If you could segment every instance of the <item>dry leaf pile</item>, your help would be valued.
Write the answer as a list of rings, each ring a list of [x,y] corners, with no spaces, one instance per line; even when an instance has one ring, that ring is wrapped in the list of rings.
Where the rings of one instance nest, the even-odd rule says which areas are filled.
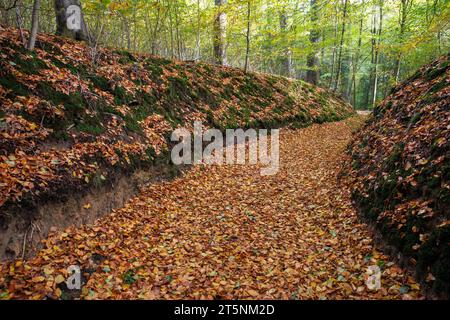
[[[157,57],[101,48],[95,51],[83,43],[44,34],[38,35],[36,49],[32,52],[24,50],[17,29],[2,29],[0,38],[0,208],[8,208],[14,205],[32,207],[37,201],[44,202],[65,193],[79,192],[112,180],[116,174],[132,171],[137,167],[149,165],[166,156],[169,134],[178,126],[192,126],[194,120],[202,120],[204,125],[222,129],[241,127],[269,127],[289,125],[304,126],[311,123],[338,120],[349,116],[354,112],[349,105],[325,90],[317,88],[300,81],[293,81],[280,77],[244,72],[238,69],[214,66],[203,63],[192,63],[168,60]]]
[[[363,122],[359,117],[339,122],[312,126],[304,129],[281,131],[280,152],[280,172],[271,176],[259,176],[260,168],[251,165],[217,166],[196,166],[174,181],[149,185],[123,208],[99,220],[91,226],[72,228],[52,234],[45,242],[45,247],[34,259],[24,262],[18,261],[2,265],[0,275],[2,298],[59,299],[74,298],[73,294],[65,286],[68,265],[78,265],[82,268],[84,286],[75,296],[84,299],[236,299],[403,299],[420,298],[419,286],[406,272],[375,248],[367,226],[360,222],[351,203],[349,189],[337,182],[337,175],[353,130]],[[381,268],[382,289],[371,291],[366,287],[367,267],[375,265]]]

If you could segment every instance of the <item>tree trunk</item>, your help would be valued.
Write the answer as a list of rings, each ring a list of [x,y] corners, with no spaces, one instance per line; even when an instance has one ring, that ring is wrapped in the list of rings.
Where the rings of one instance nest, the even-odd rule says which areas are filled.
[[[377,97],[378,81],[378,72],[379,52],[379,48],[381,37],[382,31],[383,9],[383,3],[384,2],[380,1],[379,8],[379,21],[378,36],[378,40],[375,48],[374,55],[374,79],[372,97],[372,109],[375,108],[376,104]]]
[[[399,35],[399,44],[401,45],[403,44],[403,40],[406,27],[407,14],[408,14],[409,7],[412,3],[412,0],[401,0],[400,3],[400,15],[399,22],[400,26]],[[394,68],[395,76],[395,81],[396,85],[399,81],[401,64],[402,53],[401,55],[401,48],[400,51],[397,55],[395,63],[395,70]]]
[[[32,22],[29,39],[28,41],[27,48],[29,50],[33,50],[35,45],[38,30],[39,24],[39,18],[40,0],[34,0],[32,12]]]
[[[56,34],[72,38],[77,40],[86,41],[90,41],[88,30],[85,22],[80,0],[56,0],[54,1],[56,16]]]
[[[214,26],[214,36],[213,40],[214,46],[214,57],[215,63],[222,65],[227,65],[226,44],[226,31],[227,17],[225,12],[223,12],[221,7],[227,3],[227,0],[215,0],[215,4],[218,8],[218,12],[215,19]]]
[[[292,62],[292,52],[289,47],[284,51],[284,56],[282,60],[283,72],[284,75],[288,77],[292,77],[293,73]],[[283,9],[283,11],[280,16],[280,28],[286,44],[284,45],[288,45],[285,35],[287,31],[287,16],[285,11]]]
[[[356,74],[360,57],[361,48],[362,44],[362,40],[363,22],[363,18],[362,16],[359,22],[359,28],[358,45],[356,54],[354,55],[354,59],[352,71],[353,94],[353,105],[356,110]],[[363,2],[363,8],[364,6],[364,0]]]
[[[247,72],[249,67],[249,63],[250,43],[250,30],[251,24],[250,20],[251,10],[250,0],[247,0],[247,24],[246,43],[246,49],[245,64],[244,68],[245,72]]]
[[[338,88],[340,79],[341,68],[342,64],[342,52],[344,40],[345,30],[346,25],[347,9],[348,0],[344,0],[343,17],[341,35],[339,50],[338,57],[337,65],[335,83],[334,90],[335,92]]]
[[[335,74],[336,52],[337,41],[336,41],[338,33],[338,16],[337,7],[336,5],[334,24],[334,40],[332,52],[332,58],[331,71],[329,85],[329,89],[331,89],[333,85],[334,75]]]
[[[312,26],[310,32],[309,38],[312,48],[312,53],[308,54],[307,61],[307,70],[306,81],[312,84],[317,85],[319,81],[318,59],[317,54],[318,56],[317,44],[319,40],[319,33],[317,29],[318,28],[317,24],[318,16],[317,0],[310,0],[311,14],[311,20]]]
[[[196,39],[196,43],[195,56],[194,60],[199,61],[201,57],[201,53],[200,55],[201,50],[200,43],[200,31],[201,33],[200,24],[200,0],[197,0],[197,22]]]
[[[18,29],[19,29],[19,33],[21,38],[21,41],[24,47],[27,47],[27,43],[23,30],[23,19],[21,13],[21,9],[19,8],[23,7],[23,4],[21,0],[19,1],[18,1],[16,6],[15,9],[16,24]]]

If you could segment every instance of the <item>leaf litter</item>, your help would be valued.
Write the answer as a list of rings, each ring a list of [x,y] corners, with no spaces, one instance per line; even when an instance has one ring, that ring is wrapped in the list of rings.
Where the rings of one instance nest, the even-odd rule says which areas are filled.
[[[420,288],[411,275],[376,248],[367,226],[359,221],[351,202],[349,188],[338,181],[337,173],[342,165],[346,145],[352,137],[352,131],[363,122],[359,116],[344,121],[318,125],[296,130],[282,129],[280,136],[280,169],[277,175],[260,176],[258,165],[233,165],[195,166],[180,177],[172,181],[148,185],[122,208],[98,220],[93,224],[52,233],[44,242],[44,247],[33,259],[2,264],[0,271],[0,294],[1,298],[40,299],[64,299],[71,298],[94,299],[421,299]],[[68,276],[67,268],[71,265],[79,265],[83,274],[83,288],[72,297],[63,283]],[[381,270],[381,290],[369,290],[365,284],[368,266],[378,265]]]

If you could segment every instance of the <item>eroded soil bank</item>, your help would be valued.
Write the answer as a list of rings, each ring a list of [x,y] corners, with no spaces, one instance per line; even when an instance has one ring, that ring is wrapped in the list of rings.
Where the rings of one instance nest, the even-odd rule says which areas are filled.
[[[7,260],[32,257],[41,246],[40,242],[47,237],[50,231],[63,230],[70,226],[79,227],[83,225],[92,223],[115,209],[123,207],[128,200],[139,192],[139,188],[148,183],[153,183],[163,180],[169,180],[180,173],[179,168],[167,163],[157,165],[143,169],[138,169],[132,173],[120,173],[112,180],[95,187],[79,191],[61,191],[60,195],[56,195],[44,202],[38,201],[29,205],[8,207],[2,214],[0,238],[0,260]]]

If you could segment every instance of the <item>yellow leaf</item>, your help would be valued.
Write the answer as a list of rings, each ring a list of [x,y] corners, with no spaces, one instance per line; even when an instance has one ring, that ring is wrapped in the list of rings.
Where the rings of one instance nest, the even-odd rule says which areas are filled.
[[[258,292],[255,290],[251,289],[246,291],[252,296],[258,296]]]
[[[61,275],[59,275],[55,277],[55,283],[58,284],[59,284],[65,281],[64,277]]]
[[[60,297],[62,293],[61,289],[59,288],[58,287],[55,291],[55,295],[58,297]]]
[[[46,275],[50,275],[54,272],[54,268],[53,270],[52,268],[47,266],[46,268],[45,266],[43,270]]]
[[[39,283],[39,282],[43,282],[45,279],[45,277],[41,276],[37,276],[33,278],[32,277],[32,282]]]

